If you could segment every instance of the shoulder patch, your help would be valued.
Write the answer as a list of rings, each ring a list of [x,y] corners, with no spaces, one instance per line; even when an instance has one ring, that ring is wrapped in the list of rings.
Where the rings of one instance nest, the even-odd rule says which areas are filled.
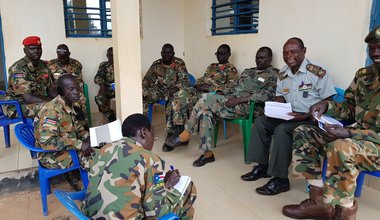
[[[13,75],[14,79],[20,78],[24,78],[25,77],[24,73],[16,73]]]
[[[370,68],[366,67],[359,69],[357,73],[357,75],[360,76],[358,77],[367,75],[372,72],[372,70]]]
[[[278,77],[280,81],[281,81],[287,78],[288,76],[289,75],[285,74],[285,72],[280,72]]]
[[[46,117],[44,124],[44,125],[48,125],[55,126],[57,123],[57,121],[53,119],[47,118]]]
[[[326,70],[325,70],[319,66],[311,64],[308,64],[306,67],[306,69],[310,72],[314,74],[320,78],[323,78],[326,73]]]
[[[158,186],[156,187],[163,186],[165,185],[164,181],[165,175],[161,172],[159,173],[155,173],[154,176],[154,185]]]

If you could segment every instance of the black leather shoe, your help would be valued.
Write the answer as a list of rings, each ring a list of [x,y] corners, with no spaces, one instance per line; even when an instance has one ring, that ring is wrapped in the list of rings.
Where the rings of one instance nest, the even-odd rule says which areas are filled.
[[[258,188],[256,188],[256,192],[261,195],[268,195],[270,196],[279,194],[279,193],[288,191],[290,188],[290,186],[289,179],[285,179],[277,178],[276,177],[271,179],[263,186]]]
[[[215,158],[213,154],[212,156],[207,158],[203,155],[201,155],[198,159],[193,162],[193,166],[195,167],[199,167],[203,166],[208,163],[214,162],[215,160]]]
[[[173,148],[181,145],[185,145],[189,143],[189,140],[185,142],[181,142],[179,136],[175,135],[171,136],[170,136],[165,139],[165,144],[169,146],[169,147],[173,147]]]
[[[171,147],[167,145],[166,146],[165,142],[162,148],[162,151],[165,152],[169,152],[175,149],[173,148],[175,147]]]
[[[261,178],[267,178],[271,176],[267,174],[267,167],[266,165],[264,169],[264,166],[259,164],[259,165],[253,167],[252,171],[245,174],[241,176],[241,179],[245,181],[253,181],[257,180]]]
[[[70,171],[72,172],[65,173],[64,176],[67,181],[72,188],[76,191],[81,191],[81,188],[79,186],[79,181],[77,177],[74,177],[75,174],[71,173],[74,171]]]

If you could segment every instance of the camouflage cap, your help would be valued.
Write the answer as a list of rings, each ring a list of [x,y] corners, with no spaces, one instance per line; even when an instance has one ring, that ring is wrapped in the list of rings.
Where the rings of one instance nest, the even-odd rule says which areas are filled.
[[[370,30],[370,33],[366,36],[365,41],[367,43],[368,43],[375,40],[376,41],[380,41],[380,26],[375,27],[371,32]]]

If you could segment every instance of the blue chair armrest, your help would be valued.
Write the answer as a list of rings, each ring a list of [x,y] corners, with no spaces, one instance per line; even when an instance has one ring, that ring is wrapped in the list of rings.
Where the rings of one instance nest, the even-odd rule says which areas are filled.
[[[160,218],[158,219],[161,220],[180,220],[180,218],[176,215],[173,213],[168,213],[167,215],[163,216]]]
[[[84,215],[81,210],[74,201],[75,200],[83,201],[85,197],[85,190],[84,190],[77,192],[66,192],[58,190],[54,191],[54,193],[55,195],[62,204],[76,217],[81,220],[89,220],[90,218]]]

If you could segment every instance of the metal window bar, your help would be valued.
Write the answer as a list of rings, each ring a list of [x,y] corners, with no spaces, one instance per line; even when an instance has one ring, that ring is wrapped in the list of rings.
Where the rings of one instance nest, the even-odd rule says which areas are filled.
[[[244,33],[258,33],[259,4],[259,0],[231,0],[228,2],[217,4],[219,0],[212,0],[212,27],[211,29],[212,35],[239,34]]]
[[[99,0],[99,7],[85,7],[71,6],[67,4],[68,0],[63,0],[65,24],[65,31],[67,37],[112,37],[112,30],[107,27],[107,23],[111,23],[111,9],[106,7],[106,1],[110,0]],[[77,27],[78,24],[81,24],[80,27]],[[83,21],[84,23],[79,23]]]

